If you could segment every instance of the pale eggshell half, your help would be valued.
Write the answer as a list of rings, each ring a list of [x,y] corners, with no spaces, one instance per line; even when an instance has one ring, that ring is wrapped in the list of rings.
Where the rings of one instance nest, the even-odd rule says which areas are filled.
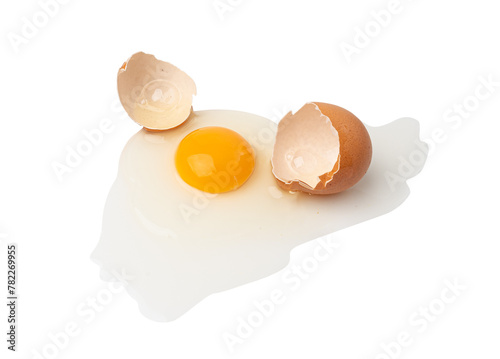
[[[327,116],[323,115],[317,105],[313,103],[308,103],[295,113],[290,112],[279,122],[272,159],[274,176],[289,185],[293,182],[297,182],[305,188],[313,189],[323,182],[322,177],[333,170],[340,159],[340,142],[338,133]],[[329,177],[332,178],[333,172]]]
[[[164,130],[176,127],[183,123],[190,115],[192,108],[192,98],[196,93],[196,86],[193,80],[185,73],[170,63],[158,60],[152,55],[139,52],[130,57],[119,70],[117,79],[119,98],[125,110],[134,121],[148,129],[157,130]]]

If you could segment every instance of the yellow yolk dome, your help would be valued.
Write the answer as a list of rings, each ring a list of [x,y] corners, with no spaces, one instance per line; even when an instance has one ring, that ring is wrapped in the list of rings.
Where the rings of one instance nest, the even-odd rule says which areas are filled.
[[[241,135],[227,128],[212,126],[198,129],[190,133],[180,142],[175,155],[175,164],[179,175],[186,183],[193,187],[206,192],[215,194],[235,190],[245,183],[253,172],[255,165],[255,153],[250,144]]]

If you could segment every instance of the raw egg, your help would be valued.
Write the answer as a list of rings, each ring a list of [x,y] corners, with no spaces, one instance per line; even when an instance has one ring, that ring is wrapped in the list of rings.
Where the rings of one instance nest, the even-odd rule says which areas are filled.
[[[167,131],[153,132],[141,130],[130,139],[122,152],[117,177],[109,193],[104,210],[101,240],[91,257],[101,266],[103,278],[110,278],[114,272],[125,273],[129,279],[126,289],[139,304],[142,313],[153,320],[168,321],[180,316],[207,296],[271,275],[288,265],[293,247],[386,213],[400,205],[410,193],[405,179],[417,173],[423,164],[410,173],[398,175],[397,181],[387,182],[387,173],[398,174],[398,157],[407,158],[421,146],[425,146],[418,138],[418,122],[410,119],[399,120],[382,127],[368,128],[376,153],[364,178],[348,191],[329,196],[317,196],[299,192],[291,192],[280,187],[271,171],[271,161],[276,133],[276,124],[261,116],[235,111],[212,110],[208,111],[194,111],[183,125]],[[186,182],[176,166],[176,153],[186,136],[208,127],[225,128],[239,134],[251,145],[255,153],[255,163],[252,173],[241,187],[222,193],[214,194],[201,190]],[[322,258],[329,258],[337,250],[328,247],[329,239],[311,244],[311,252],[317,246]]]
[[[405,180],[417,174],[424,165],[426,153],[412,171],[401,174],[398,159],[407,158],[426,146],[419,139],[418,121],[403,119],[378,128],[366,127],[355,115],[340,107],[323,103],[308,103],[296,112],[287,114],[278,125],[263,117],[243,112],[218,110],[192,111],[191,104],[196,88],[189,76],[170,64],[143,53],[137,53],[130,58],[118,72],[118,87],[121,101],[130,117],[144,127],[129,140],[122,153],[117,177],[107,199],[104,212],[101,240],[91,257],[100,265],[102,278],[111,280],[114,273],[126,273],[127,291],[138,301],[141,312],[153,320],[168,321],[177,318],[207,296],[265,277],[285,267],[290,260],[290,251],[298,245],[389,212],[403,202],[410,192]],[[334,251],[327,241],[321,241],[313,252],[326,259]],[[372,140],[377,152],[372,160]],[[310,260],[308,265],[319,265]]]
[[[197,189],[210,193],[221,193],[237,189],[248,179],[254,170],[255,162],[255,154],[250,144],[240,135],[236,132],[224,127],[211,126],[198,129],[185,136],[177,148],[175,159],[176,169],[182,179],[188,184]]]

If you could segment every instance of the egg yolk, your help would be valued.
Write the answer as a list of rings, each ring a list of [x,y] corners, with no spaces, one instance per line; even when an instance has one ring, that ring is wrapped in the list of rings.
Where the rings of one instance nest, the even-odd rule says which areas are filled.
[[[250,144],[240,135],[234,131],[221,127],[204,127],[190,133],[180,142],[175,155],[175,164],[179,175],[189,185],[200,190],[213,194],[226,192],[237,189],[245,183],[253,172],[255,165],[255,153]]]

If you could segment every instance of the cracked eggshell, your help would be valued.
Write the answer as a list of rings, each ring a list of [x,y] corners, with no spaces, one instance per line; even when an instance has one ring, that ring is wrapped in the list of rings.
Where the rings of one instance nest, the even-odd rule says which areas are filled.
[[[193,80],[185,73],[170,63],[158,60],[152,55],[139,52],[130,57],[118,71],[117,82],[120,101],[128,114],[135,122],[151,130],[164,130],[176,127],[183,123],[189,116],[192,110],[192,98],[196,93],[196,86]]]
[[[279,123],[271,162],[273,173],[280,187],[288,191],[297,191],[322,195],[338,193],[354,186],[366,173],[370,165],[372,156],[372,146],[369,134],[364,125],[355,115],[341,107],[330,104],[317,102],[307,104],[294,114],[288,113]]]

